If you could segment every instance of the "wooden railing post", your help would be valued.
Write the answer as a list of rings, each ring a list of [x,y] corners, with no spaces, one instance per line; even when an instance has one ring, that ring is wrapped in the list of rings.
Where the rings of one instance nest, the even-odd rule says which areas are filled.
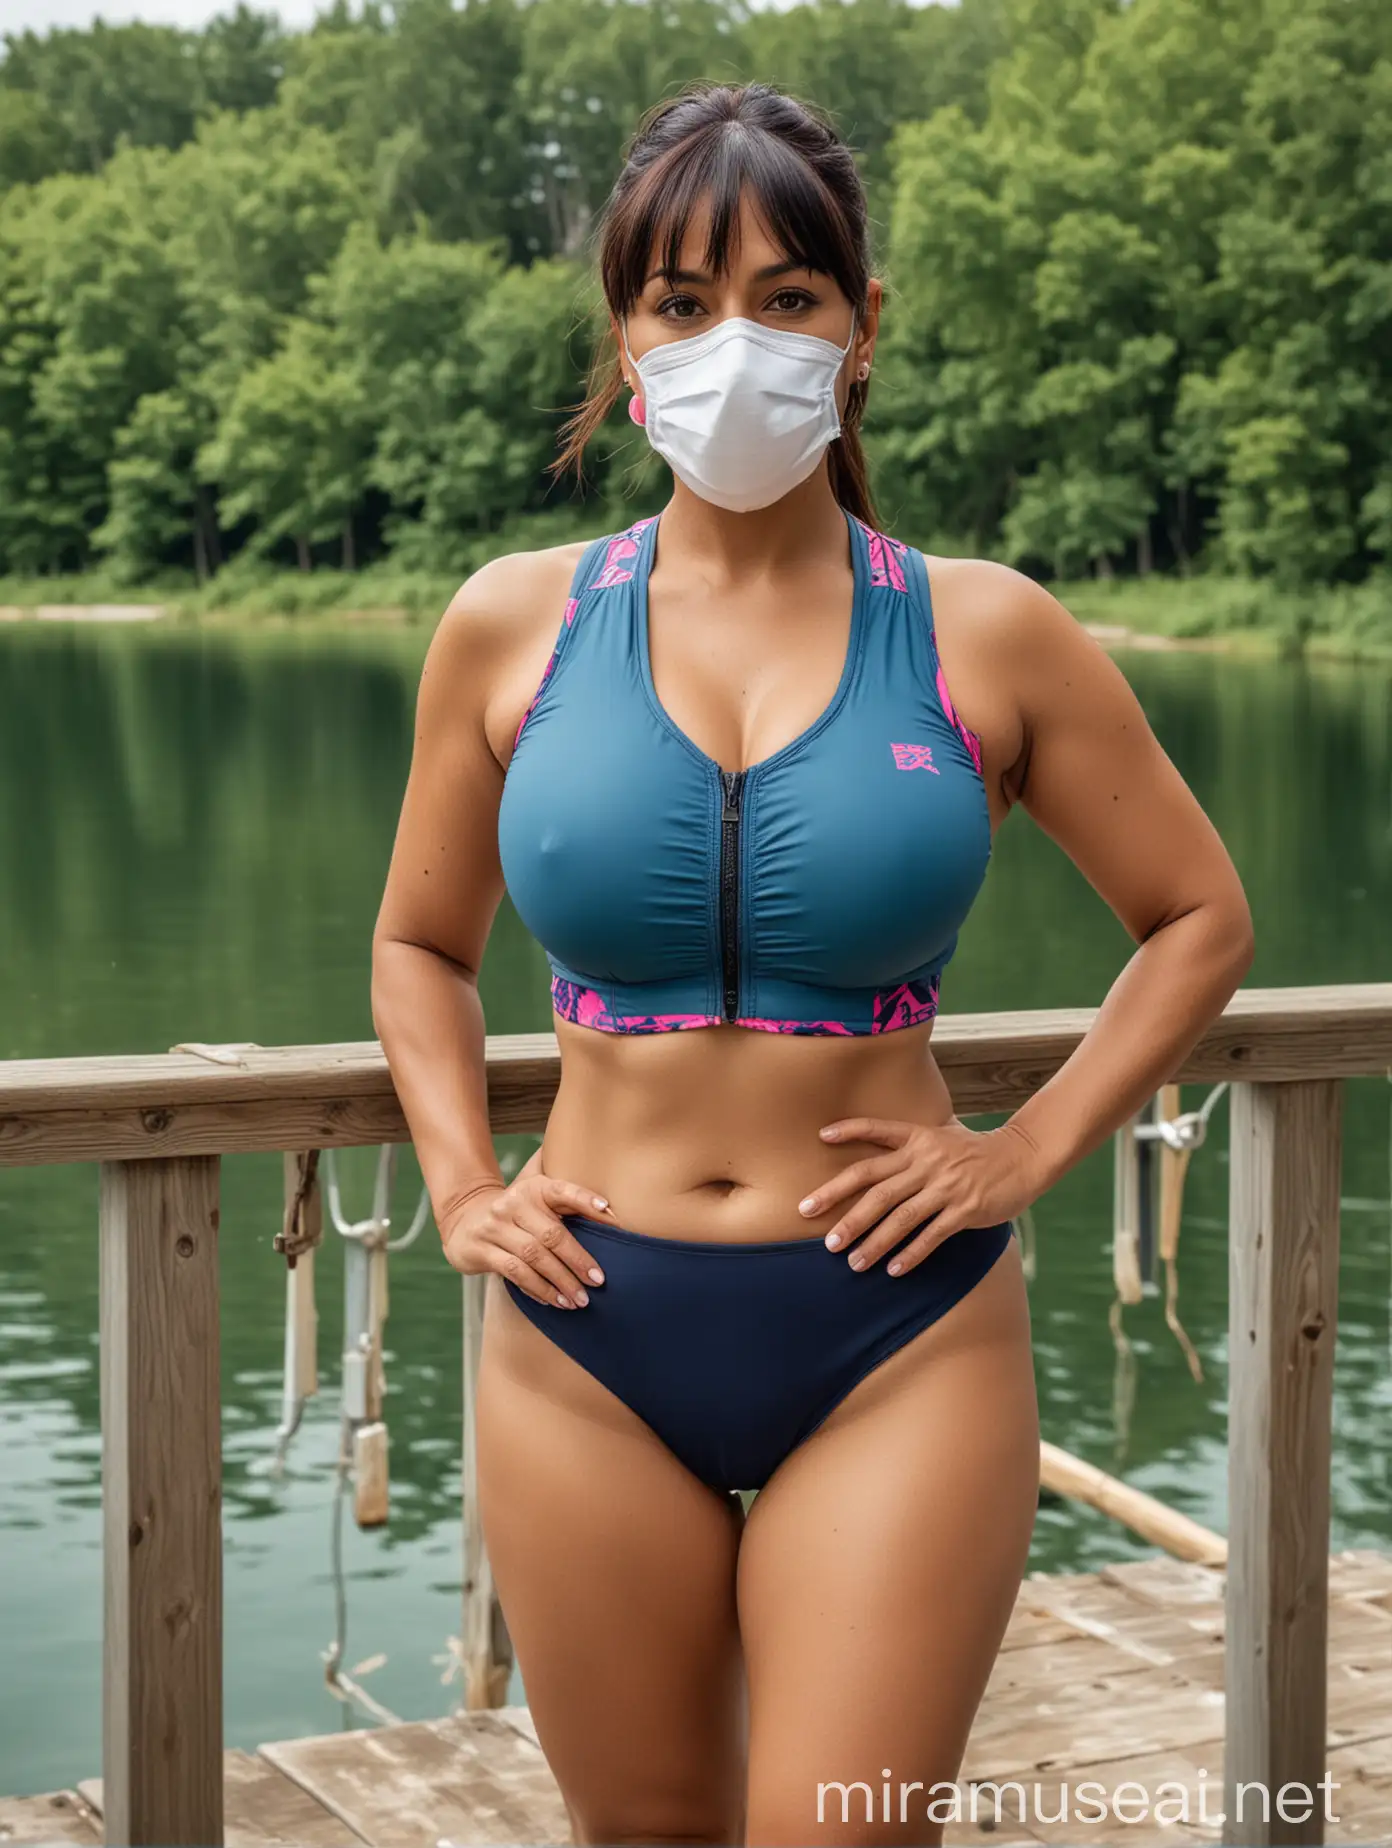
[[[218,1285],[218,1157],[195,1156],[104,1162],[100,1170],[101,1386],[104,1571],[103,1702],[103,1808],[106,1842],[113,1844],[222,1844],[223,1834],[221,1465]]]
[[[1261,1848],[1277,1844],[1318,1844],[1324,1840],[1328,1587],[1332,1382],[1336,1338],[1342,1085],[1337,1081],[1233,1084],[1231,1103],[1229,1415],[1229,1552],[1226,1598],[1225,1842]],[[1309,1815],[1301,1792],[1314,1796]]]

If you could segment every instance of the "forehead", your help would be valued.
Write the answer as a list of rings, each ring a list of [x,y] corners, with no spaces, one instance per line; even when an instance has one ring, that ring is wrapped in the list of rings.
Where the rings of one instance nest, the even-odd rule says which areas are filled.
[[[673,228],[680,229],[675,246],[675,268],[684,271],[740,275],[791,262],[807,265],[805,254],[792,252],[775,236],[749,187],[741,190],[737,207],[721,227],[715,201],[708,193],[695,202],[683,225],[674,226],[671,220],[657,227],[645,271],[649,275],[660,270],[671,254],[669,248]]]

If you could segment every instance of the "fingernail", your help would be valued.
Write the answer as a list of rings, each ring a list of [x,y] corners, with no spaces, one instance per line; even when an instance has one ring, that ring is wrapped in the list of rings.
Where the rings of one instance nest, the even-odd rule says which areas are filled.
[[[602,1272],[595,1268],[591,1268],[588,1273],[590,1281],[598,1285],[603,1284],[604,1280],[604,1276]]]
[[[840,1235],[833,1233],[827,1235],[825,1242],[828,1248],[834,1250],[839,1249],[842,1242]]]
[[[608,1210],[609,1205],[608,1200],[600,1196],[594,1196],[594,1203],[599,1210]]]
[[[815,1196],[809,1196],[801,1201],[799,1205],[799,1211],[809,1215],[815,1213],[817,1206],[817,1201]]]
[[[587,1306],[589,1299],[588,1294],[582,1286],[578,1286],[576,1290],[574,1299],[579,1306]]]
[[[889,1275],[899,1275],[903,1267],[900,1262],[897,1260],[890,1263],[887,1268]]]
[[[567,1297],[557,1291],[556,1298],[557,1305],[563,1308],[570,1308],[572,1305]]]
[[[835,1139],[840,1132],[832,1126],[820,1129],[819,1134],[826,1139]]]
[[[859,1270],[863,1268],[865,1263],[865,1258],[858,1253],[851,1256],[849,1260],[850,1267],[854,1269]]]

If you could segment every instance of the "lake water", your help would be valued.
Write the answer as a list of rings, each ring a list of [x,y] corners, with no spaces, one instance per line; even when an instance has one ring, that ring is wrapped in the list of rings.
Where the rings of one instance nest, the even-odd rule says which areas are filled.
[[[189,635],[33,625],[0,632],[0,1058],[161,1051],[180,1040],[286,1043],[370,1038],[369,943],[407,767],[424,633]],[[99,1771],[100,1569],[96,1168],[0,1170],[0,1627],[0,1793],[47,1790]],[[1392,676],[1382,670],[1229,661],[1217,655],[1132,653],[1119,657],[1160,737],[1215,819],[1245,877],[1259,931],[1254,986],[1392,978]],[[281,1216],[278,1156],[224,1162],[222,1258],[227,1742],[242,1746],[362,1722],[325,1692],[320,1654],[334,1630],[329,1541],[336,1431],[341,1254],[331,1236],[321,1266],[321,1385],[280,1479],[266,1473],[279,1411],[284,1268],[270,1246]],[[1203,1362],[1203,1383],[1193,1381],[1155,1299],[1125,1312],[1135,1375],[1120,1369],[1110,1330],[1110,1152],[1102,1151],[1040,1203],[1032,1303],[1044,1434],[1219,1530],[1225,1527],[1226,1107],[1218,1106],[1212,1140],[1191,1167],[1181,1258],[1180,1312]],[[364,1685],[401,1717],[436,1717],[457,1703],[447,1639],[459,1632],[460,1288],[430,1231],[393,1266],[388,1334],[393,1514],[385,1530],[347,1530],[348,1664],[386,1654]],[[1332,1543],[1392,1547],[1389,1162],[1392,1083],[1372,1078],[1348,1086]],[[1001,833],[989,879],[943,988],[946,1011],[1097,1003],[1130,950],[1122,929],[1059,852],[1019,815]],[[504,905],[482,975],[490,1031],[540,1030],[550,1024],[545,959]],[[1149,1550],[1090,1511],[1056,1503],[1040,1508],[1032,1567],[1084,1569]],[[341,1157],[350,1214],[367,1213],[373,1156]],[[410,1216],[419,1175],[403,1151],[397,1212]]]

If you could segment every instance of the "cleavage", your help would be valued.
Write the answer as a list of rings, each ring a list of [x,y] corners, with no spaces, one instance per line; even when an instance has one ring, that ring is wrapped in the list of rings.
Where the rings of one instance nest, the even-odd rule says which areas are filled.
[[[851,644],[851,609],[844,609],[838,622],[819,616],[811,635],[791,620],[763,624],[763,632],[732,609],[713,623],[699,598],[690,594],[664,616],[649,615],[649,660],[654,694],[672,724],[706,757],[729,770],[748,769],[780,753],[819,721],[837,696]]]

